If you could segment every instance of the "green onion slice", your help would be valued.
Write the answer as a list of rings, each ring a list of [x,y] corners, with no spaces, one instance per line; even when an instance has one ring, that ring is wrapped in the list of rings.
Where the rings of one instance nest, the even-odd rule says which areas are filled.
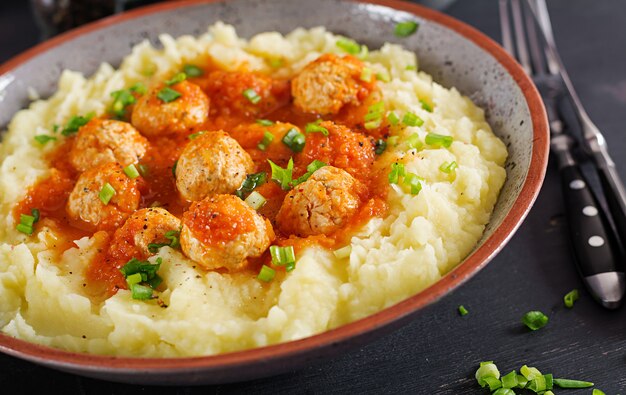
[[[254,89],[250,88],[248,88],[242,92],[243,96],[247,99],[253,104],[256,104],[260,102],[262,98],[259,95]]]
[[[420,177],[413,173],[409,172],[407,172],[404,178],[404,184],[410,187],[411,194],[414,195],[418,195],[422,188],[422,185],[420,181]]]
[[[548,317],[540,311],[530,311],[525,314],[522,318],[522,322],[530,329],[534,331],[539,329],[545,326],[548,322]]]
[[[260,209],[266,202],[266,200],[264,196],[258,192],[254,191],[250,193],[250,195],[244,200],[252,209],[256,210]]]
[[[438,147],[442,147],[449,148],[453,141],[453,139],[451,136],[447,136],[434,133],[430,133],[426,136],[425,141],[427,145]]]
[[[557,378],[553,379],[553,383],[561,388],[586,388],[591,387],[595,384],[594,383],[585,381],[566,379]]]
[[[16,230],[17,230],[22,233],[26,234],[30,236],[34,232],[34,228],[31,226],[29,226],[21,223],[16,226]]]
[[[191,64],[187,64],[183,66],[183,72],[189,77],[199,77],[203,75],[203,70],[197,66]]]
[[[415,33],[420,25],[416,22],[412,21],[404,21],[406,22],[401,22],[396,24],[394,30],[394,34],[399,37],[407,37]]]
[[[314,172],[323,167],[327,165],[326,163],[318,160],[313,161],[307,165],[307,172],[301,176],[291,182],[291,186],[294,187],[306,181]]]
[[[275,163],[268,159],[272,172],[271,179],[275,181],[280,185],[283,190],[288,190],[292,181],[293,167],[293,158],[290,158],[287,167],[284,169],[277,165]]]
[[[264,119],[258,119],[254,122],[263,126],[270,126],[274,125],[274,122],[270,120]]]
[[[527,365],[523,365],[520,369],[520,373],[528,380],[532,380],[538,377],[543,375],[542,374],[537,368],[533,367],[528,367]]]
[[[455,160],[451,162],[444,162],[441,166],[440,164],[439,170],[444,173],[449,174],[454,171],[458,166]]]
[[[149,172],[149,168],[146,165],[142,164],[138,164],[137,167],[141,175],[145,177]]]
[[[103,186],[99,193],[99,198],[104,205],[107,205],[115,194],[116,194],[116,191],[111,184],[107,182]]]
[[[385,140],[381,139],[380,139],[375,142],[375,153],[376,155],[380,155],[386,150],[387,146],[387,142]]]
[[[515,393],[512,389],[506,388],[500,388],[498,389],[491,394],[493,395],[515,395]]]
[[[355,41],[351,39],[345,38],[341,37],[343,38],[338,39],[336,43],[337,47],[350,54],[355,55],[359,54],[362,52],[361,45],[360,45]]]
[[[372,80],[373,74],[371,69],[367,67],[364,67],[362,70],[360,77],[360,79],[361,81],[369,83],[373,81]]]
[[[190,140],[194,140],[202,135],[206,133],[206,131],[201,131],[188,135],[188,139]]]
[[[501,377],[502,387],[508,389],[512,388],[516,388],[518,386],[517,373],[515,370]]]
[[[391,170],[388,176],[388,180],[390,184],[398,184],[399,180],[399,177],[404,177],[405,175],[405,171],[404,164],[400,163],[393,163],[391,166]]]
[[[57,139],[56,137],[48,135],[38,135],[34,136],[34,138],[39,144],[44,145],[50,141],[56,141]]]
[[[281,247],[273,245],[269,247],[272,261],[272,264],[279,266],[286,266],[287,271],[291,271],[295,266],[295,252],[293,246],[289,246]]]
[[[266,282],[270,282],[275,277],[276,271],[270,267],[265,265],[263,265],[257,277],[260,280]]]
[[[392,111],[387,114],[387,118],[388,122],[392,125],[396,125],[398,124],[400,120],[396,113]]]
[[[468,314],[469,312],[463,305],[459,305],[458,307],[458,311],[461,316],[464,316]]]
[[[572,308],[574,304],[579,298],[579,292],[577,289],[573,289],[573,290],[569,292],[563,297],[564,303],[564,305],[568,308]]]
[[[419,134],[415,133],[407,137],[406,142],[409,149],[413,149],[420,150],[423,146],[423,145],[419,137]]]
[[[269,146],[274,139],[274,135],[268,131],[265,131],[262,139],[256,147],[262,151],[265,151]]]
[[[139,82],[138,82],[129,88],[130,90],[131,91],[137,93],[141,95],[145,94],[147,92],[147,88],[146,87],[143,83]]]
[[[126,113],[126,107],[136,102],[136,99],[132,92],[130,88],[128,89],[120,90],[111,92],[111,97],[114,99],[109,109],[109,112],[119,118],[123,117]]]
[[[607,395],[604,392],[598,389],[593,389],[592,394],[593,395]]]
[[[338,259],[344,259],[349,257],[352,251],[352,247],[351,245],[347,245],[347,246],[337,249],[333,251],[334,256]]]
[[[329,132],[327,128],[320,126],[321,120],[317,120],[317,121],[311,123],[307,123],[305,127],[305,132],[308,133],[321,133],[325,136],[329,136]]]
[[[306,142],[306,138],[304,134],[300,133],[297,128],[291,128],[284,136],[281,141],[294,152],[298,153],[302,151],[304,147]]]
[[[134,164],[130,164],[123,169],[124,173],[131,179],[134,179],[140,176],[139,172],[135,166]]]
[[[147,300],[152,298],[153,296],[153,290],[151,287],[142,285],[140,284],[133,284],[131,288],[131,294],[133,299],[140,300]]]
[[[419,99],[419,101],[421,104],[423,109],[428,112],[433,112],[433,108],[432,107],[429,103],[422,99]]]
[[[417,70],[417,66],[415,65],[407,65],[405,68],[405,70],[411,71],[415,71]]]
[[[499,380],[500,376],[500,372],[496,366],[492,361],[487,361],[485,362],[481,362],[479,367],[475,374],[475,377],[478,383],[481,387],[485,387],[488,383],[488,378],[493,378],[491,379]]]
[[[411,112],[406,112],[402,120],[403,123],[407,126],[419,126],[423,125],[424,121],[418,116],[415,114]]]
[[[149,243],[148,248],[149,252],[153,253],[157,253],[160,248],[163,247],[168,246],[172,248],[180,248],[180,230],[171,230],[164,233],[164,237],[170,241],[166,243]]]
[[[242,199],[246,196],[252,192],[258,187],[266,182],[267,178],[267,174],[264,172],[260,172],[258,173],[248,174],[242,184],[235,192],[238,197]]]
[[[177,99],[182,96],[179,92],[175,90],[168,87],[166,87],[162,89],[157,93],[157,97],[165,103],[169,103]]]
[[[187,76],[186,73],[182,72],[180,72],[176,74],[170,79],[165,81],[165,84],[168,86],[174,85],[183,81],[186,80]]]
[[[69,136],[74,134],[78,132],[79,128],[83,126],[89,122],[95,115],[94,113],[89,113],[84,116],[73,116],[68,122],[61,132],[63,136]]]
[[[390,76],[385,70],[384,72],[380,72],[376,74],[377,81],[378,80],[379,80],[383,82],[390,82],[391,80]]]
[[[399,136],[395,135],[397,136],[390,136],[387,140],[387,144],[393,146],[397,146],[399,141]]]

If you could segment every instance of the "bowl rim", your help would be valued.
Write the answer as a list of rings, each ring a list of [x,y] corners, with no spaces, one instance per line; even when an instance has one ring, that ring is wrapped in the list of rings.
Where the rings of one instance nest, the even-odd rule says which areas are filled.
[[[456,32],[493,56],[508,72],[522,91],[531,116],[533,131],[533,146],[529,169],[519,194],[508,213],[493,234],[489,237],[460,264],[431,286],[407,299],[371,315],[336,328],[302,339],[244,350],[207,356],[155,358],[100,355],[73,352],[33,343],[0,333],[0,352],[34,362],[84,371],[107,371],[117,373],[207,370],[213,368],[225,368],[249,364],[261,360],[268,362],[301,354],[313,349],[331,346],[368,333],[398,321],[438,300],[465,282],[482,268],[506,245],[527,215],[538,195],[546,172],[549,148],[549,135],[548,122],[541,97],[535,86],[517,62],[497,43],[476,29],[452,17],[420,5],[398,0],[349,0],[350,2],[379,5],[406,12],[442,25]],[[178,0],[149,5],[102,19],[69,31],[37,45],[19,54],[0,65],[0,77],[40,54],[83,35],[129,20],[182,7],[216,3],[222,0]]]

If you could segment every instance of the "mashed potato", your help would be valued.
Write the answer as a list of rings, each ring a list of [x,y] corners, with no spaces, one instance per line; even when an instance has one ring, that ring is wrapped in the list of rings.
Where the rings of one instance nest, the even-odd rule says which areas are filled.
[[[33,136],[52,133],[53,124],[65,124],[74,114],[105,113],[110,102],[110,93],[141,81],[148,84],[207,54],[223,70],[237,70],[242,66],[280,78],[291,78],[323,53],[343,53],[336,43],[339,37],[320,28],[298,29],[285,36],[275,33],[261,33],[247,41],[238,37],[233,27],[218,22],[199,38],[161,36],[163,50],[152,47],[147,41],[137,45],[117,70],[105,63],[90,79],[70,70],[63,73],[57,91],[50,99],[37,101],[15,115],[1,144],[0,207],[5,222],[0,228],[0,326],[4,333],[32,342],[73,351],[101,354],[154,357],[207,355],[255,347],[307,337],[375,313],[417,293],[440,279],[469,253],[480,238],[505,180],[506,147],[492,132],[481,109],[457,91],[435,84],[429,75],[413,70],[418,65],[414,54],[390,43],[370,53],[365,62],[374,72],[390,76],[387,82],[379,82],[384,102],[400,119],[409,111],[425,120],[421,126],[391,128],[397,138],[377,160],[376,166],[387,167],[399,160],[404,162],[406,171],[420,175],[422,190],[414,196],[403,185],[391,185],[386,218],[373,218],[352,237],[350,255],[341,259],[322,247],[310,247],[298,255],[296,269],[265,284],[249,273],[223,273],[203,270],[177,250],[165,246],[149,260],[163,259],[159,273],[164,280],[164,291],[159,294],[165,305],[132,299],[129,291],[123,289],[104,301],[87,293],[82,273],[104,242],[97,234],[76,240],[62,254],[49,247],[66,241],[43,221],[38,233],[30,237],[18,232],[11,212],[31,185],[51,175],[45,155],[53,150],[56,143],[39,145]],[[425,145],[420,150],[408,149],[405,140],[416,133],[423,142],[428,132],[454,137],[448,149]],[[459,166],[451,173],[440,171],[441,164],[454,162]],[[432,112],[425,110],[420,99],[434,108]],[[279,69],[271,66],[277,58],[283,63]]]

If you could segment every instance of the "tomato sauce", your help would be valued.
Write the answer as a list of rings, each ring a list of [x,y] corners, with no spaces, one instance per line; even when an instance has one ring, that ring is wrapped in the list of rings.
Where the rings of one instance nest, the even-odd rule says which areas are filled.
[[[258,211],[275,225],[275,218],[288,192],[270,180],[271,172],[268,159],[285,168],[292,157],[294,161],[293,179],[307,172],[306,167],[314,160],[319,160],[347,171],[365,186],[360,208],[344,227],[333,234],[302,237],[282,233],[275,227],[276,239],[273,244],[294,246],[296,254],[312,244],[328,248],[337,248],[349,242],[352,233],[373,217],[385,215],[387,208],[385,201],[388,185],[374,169],[374,140],[388,135],[388,128],[385,124],[374,130],[366,130],[363,125],[369,106],[381,99],[375,83],[364,84],[359,92],[360,105],[345,105],[338,114],[324,117],[320,125],[328,129],[329,136],[319,133],[305,133],[306,124],[322,120],[319,115],[302,112],[292,104],[289,81],[274,80],[267,76],[241,71],[230,73],[218,69],[205,60],[203,76],[188,79],[200,86],[210,99],[210,111],[207,123],[189,130],[187,134],[163,137],[148,137],[149,148],[138,164],[141,174],[137,181],[141,197],[139,208],[158,206],[181,218],[191,205],[177,193],[173,168],[192,134],[208,130],[226,130],[248,152],[255,164],[255,172],[267,172],[267,182],[255,189],[268,200]],[[70,241],[95,234],[88,228],[69,219],[65,208],[68,197],[79,175],[67,160],[75,138],[71,137],[47,157],[52,169],[49,177],[34,185],[13,211],[18,222],[20,213],[29,214],[34,207],[40,210],[43,223],[50,224]],[[96,233],[104,246],[97,258],[85,271],[86,279],[93,293],[110,295],[128,286],[119,270],[130,258],[147,259],[134,245],[134,235],[141,230],[127,227]],[[232,232],[249,228],[255,224],[243,223],[209,224],[220,231],[202,234],[204,241],[233,237]],[[287,131],[295,126],[307,137],[303,152],[295,153],[280,141]],[[261,257],[249,260],[248,270],[257,271],[262,264],[271,265],[271,258],[267,250]],[[254,105],[240,93],[249,88],[254,88],[261,98],[260,105]],[[217,219],[205,218],[185,218],[192,226],[200,228]],[[273,143],[264,151],[257,146],[267,131],[274,136]],[[259,124],[258,119],[265,119],[275,122],[270,127]],[[58,245],[59,250],[69,248],[71,243]],[[127,122],[130,118],[132,106],[127,109]]]

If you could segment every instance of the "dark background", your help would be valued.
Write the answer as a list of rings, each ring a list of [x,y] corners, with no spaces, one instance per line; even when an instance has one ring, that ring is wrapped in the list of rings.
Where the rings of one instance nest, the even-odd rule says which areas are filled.
[[[466,284],[434,305],[427,308],[409,325],[364,347],[298,371],[256,381],[207,387],[176,388],[135,386],[105,382],[58,372],[0,354],[0,388],[3,393],[153,394],[308,393],[379,393],[444,394],[489,393],[477,386],[473,376],[480,360],[493,360],[504,374],[526,363],[556,376],[594,381],[606,394],[626,394],[626,312],[624,308],[614,311],[606,311],[592,300],[576,274],[569,248],[559,179],[555,164],[551,162],[541,194],[525,222],[504,250],[483,270]],[[556,37],[562,56],[590,116],[605,134],[612,154],[622,175],[626,173],[626,2],[606,0],[548,0]],[[39,32],[30,12],[28,1],[1,1],[0,6],[0,63],[38,43]],[[499,41],[500,33],[496,0],[466,0],[453,3],[443,11],[465,22]],[[549,324],[538,332],[528,332],[520,322],[521,315],[530,310],[541,310],[551,318]],[[563,307],[562,296],[573,288],[581,290],[581,298],[571,310]],[[591,394],[591,389],[554,391],[565,394]],[[466,317],[458,316],[457,308],[461,303],[469,309]]]

